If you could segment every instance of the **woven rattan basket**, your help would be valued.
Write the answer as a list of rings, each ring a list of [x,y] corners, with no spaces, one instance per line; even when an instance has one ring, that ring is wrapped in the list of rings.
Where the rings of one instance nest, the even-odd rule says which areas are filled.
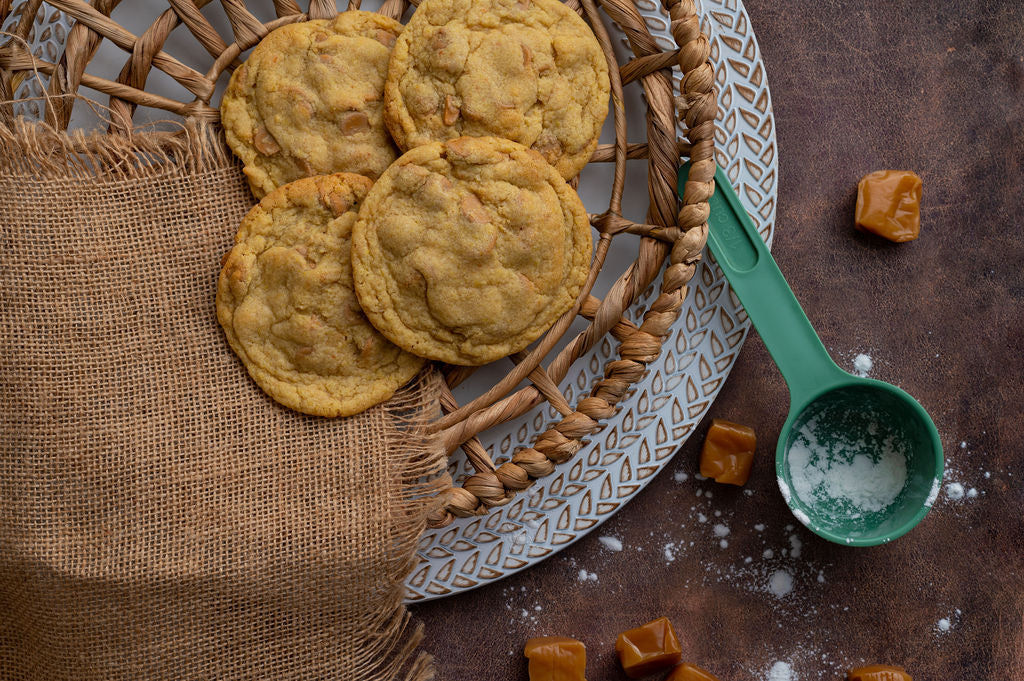
[[[447,491],[443,509],[429,520],[440,527],[459,517],[485,514],[489,508],[506,504],[518,493],[574,455],[616,410],[617,404],[660,352],[661,344],[677,318],[707,237],[708,199],[714,190],[714,122],[717,111],[708,37],[702,33],[693,0],[663,0],[677,49],[664,52],[630,0],[566,0],[592,27],[610,64],[615,144],[600,145],[591,163],[615,163],[608,210],[590,217],[599,236],[589,276],[579,300],[529,351],[512,356],[513,369],[501,380],[466,405],[457,404],[450,390],[470,376],[473,368],[443,367],[447,385],[442,397],[443,415],[432,428],[449,453],[462,447],[476,473]],[[130,132],[136,106],[152,107],[198,122],[218,122],[214,90],[240,62],[240,56],[276,27],[310,18],[329,18],[338,12],[334,0],[311,0],[305,13],[295,0],[273,0],[274,19],[262,23],[243,0],[220,0],[234,35],[221,36],[202,10],[209,0],[168,0],[169,7],[140,35],[134,35],[109,17],[121,0],[22,0],[0,0],[0,22],[14,29],[0,40],[0,101],[11,102],[25,79],[46,76],[40,116],[56,128],[67,129],[79,88],[89,88],[109,97],[110,135]],[[544,400],[561,415],[531,444],[497,466],[476,436],[487,428],[518,418]],[[573,406],[557,388],[573,363],[608,333],[619,342],[618,357],[605,365],[603,378]],[[640,235],[638,258],[620,274],[602,301],[589,295],[617,234]],[[647,158],[648,222],[640,225],[622,217],[621,204],[626,178],[626,159]],[[623,86],[638,80],[646,97],[646,144],[628,144]],[[210,55],[210,66],[204,74],[163,50],[174,30],[188,30]],[[88,67],[104,39],[129,54],[116,80],[89,74]],[[46,31],[54,8],[75,20],[70,30],[54,36],[61,48],[34,55],[31,47],[37,31]],[[153,68],[165,73],[191,94],[187,101],[178,101],[146,90]],[[660,291],[637,326],[622,315],[661,273]],[[626,37],[634,57],[617,65],[605,21],[611,19]],[[385,0],[379,12],[400,19],[411,10],[409,0]],[[691,160],[681,204],[676,189],[681,156]],[[587,327],[555,351],[577,315],[587,320]],[[673,93],[672,67],[678,65],[682,74],[678,96]],[[5,124],[12,123],[16,109],[10,103],[0,109]],[[685,123],[686,139],[677,139],[677,120]],[[349,9],[358,9],[361,0],[350,0]]]

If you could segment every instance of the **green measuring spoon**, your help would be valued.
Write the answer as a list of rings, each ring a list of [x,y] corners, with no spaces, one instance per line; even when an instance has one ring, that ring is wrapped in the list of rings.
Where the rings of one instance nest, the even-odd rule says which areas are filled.
[[[776,470],[779,487],[795,516],[812,531],[828,540],[845,545],[870,546],[885,543],[908,532],[927,514],[942,482],[943,462],[941,442],[932,420],[918,402],[901,389],[881,381],[854,376],[840,369],[827,353],[722,170],[716,172],[716,189],[710,203],[708,246],[783,375],[790,391],[790,409],[776,447]],[[686,177],[685,167],[679,175],[679,192],[682,196]]]

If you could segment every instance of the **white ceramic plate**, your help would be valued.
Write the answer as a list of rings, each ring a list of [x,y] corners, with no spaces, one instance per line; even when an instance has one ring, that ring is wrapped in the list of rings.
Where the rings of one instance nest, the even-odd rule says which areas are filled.
[[[621,403],[621,408],[576,456],[508,504],[483,517],[457,520],[446,528],[426,531],[419,546],[419,563],[408,581],[408,600],[422,601],[461,592],[502,578],[549,557],[601,524],[637,493],[664,467],[709,409],[735,361],[748,329],[746,316],[715,265],[705,262],[698,267],[680,319],[648,374]],[[740,0],[701,0],[702,26],[711,38],[720,109],[716,138],[717,156],[766,241],[771,242],[775,214],[777,165],[773,116],[765,71],[749,19]],[[535,439],[558,415],[543,404],[514,422],[483,433],[480,438],[498,465]],[[573,405],[603,376],[603,365],[615,356],[613,340],[606,338],[574,365],[560,387]],[[48,6],[36,25],[32,42],[33,52],[51,62],[58,59],[70,21]],[[647,209],[646,160],[628,163],[623,215],[642,223]],[[613,164],[593,164],[583,171],[580,194],[590,212],[605,211]],[[168,7],[164,0],[122,2],[112,17],[138,36]],[[593,293],[602,297],[619,273],[635,258],[638,237],[619,235]],[[164,50],[205,73],[211,59],[187,32],[179,27],[165,43]],[[656,0],[635,0],[658,43],[673,50],[667,15]],[[485,390],[508,371],[508,364],[497,363],[478,372],[454,393],[463,403]],[[116,79],[126,55],[105,41],[88,67],[91,74]],[[625,92],[630,142],[644,141],[643,103],[639,85],[631,84]],[[155,70],[148,79],[147,89],[176,99],[185,96],[179,84]],[[75,106],[71,127],[92,128],[98,124],[96,113],[81,102]],[[220,3],[211,3],[202,10],[223,36],[231,33]],[[454,456],[449,469],[457,480],[473,473],[461,451]],[[654,297],[652,288],[626,313],[635,323]],[[248,2],[261,21],[273,18],[271,2]],[[20,97],[38,96],[42,90],[28,78],[15,94]],[[41,109],[37,101],[18,104],[17,112],[38,118]],[[136,122],[167,119],[164,112],[139,109]],[[617,47],[621,64],[630,55],[620,32]],[[6,31],[18,18],[17,6],[3,27]],[[102,95],[83,88],[82,94],[103,102]],[[570,338],[584,327],[580,322],[565,337]],[[610,116],[604,141],[612,141]],[[379,4],[368,0],[363,9],[375,10]]]

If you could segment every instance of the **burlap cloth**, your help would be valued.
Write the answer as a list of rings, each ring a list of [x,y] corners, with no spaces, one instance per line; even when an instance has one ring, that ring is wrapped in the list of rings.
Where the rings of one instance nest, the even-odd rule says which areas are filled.
[[[429,659],[412,655],[419,635],[402,606],[403,582],[438,483],[421,482],[444,463],[419,430],[437,409],[437,378],[426,372],[387,404],[350,419],[332,420],[304,416],[278,406],[255,386],[224,340],[214,314],[215,281],[222,258],[252,200],[239,168],[207,129],[121,138],[74,138],[22,123],[0,132],[0,679],[13,681],[73,679],[377,679],[433,677]]]

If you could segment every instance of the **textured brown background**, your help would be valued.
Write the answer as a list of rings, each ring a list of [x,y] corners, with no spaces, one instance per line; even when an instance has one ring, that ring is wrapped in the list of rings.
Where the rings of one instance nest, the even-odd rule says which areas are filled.
[[[980,497],[955,503],[941,496],[930,516],[911,534],[883,548],[853,549],[828,544],[801,528],[786,532],[789,516],[773,480],[771,458],[788,400],[784,384],[757,336],[751,336],[710,415],[742,420],[756,427],[761,441],[748,495],[692,478],[705,423],[656,480],[606,525],[541,565],[483,589],[414,608],[427,627],[426,648],[437,656],[439,677],[447,681],[526,679],[522,643],[533,634],[574,635],[588,643],[590,681],[625,679],[615,664],[612,644],[618,631],[659,616],[672,617],[688,658],[730,681],[763,680],[775,660],[791,661],[797,681],[839,679],[849,663],[884,661],[904,664],[917,681],[1024,679],[1024,328],[1024,4],[1017,0],[987,2],[746,0],[764,56],[775,107],[780,169],[775,255],[827,347],[844,368],[858,351],[875,358],[873,376],[902,385],[931,412],[942,435],[952,479],[978,489]],[[851,231],[856,180],[868,171],[887,167],[913,169],[924,179],[922,239],[905,245],[886,244]],[[765,576],[780,568],[795,572],[795,591],[782,600],[764,591]],[[716,509],[732,530],[727,550],[717,547],[709,529]],[[597,535],[617,535],[627,547],[621,554],[603,549]],[[665,542],[692,542],[670,564],[661,553]],[[798,558],[780,556],[792,533],[804,544]],[[576,581],[580,567],[598,574],[598,583]],[[938,632],[938,619],[951,618],[951,631]],[[685,483],[673,481],[675,470],[692,474]],[[706,525],[692,519],[698,510],[712,517]],[[714,490],[713,500],[695,496],[697,489]]]

